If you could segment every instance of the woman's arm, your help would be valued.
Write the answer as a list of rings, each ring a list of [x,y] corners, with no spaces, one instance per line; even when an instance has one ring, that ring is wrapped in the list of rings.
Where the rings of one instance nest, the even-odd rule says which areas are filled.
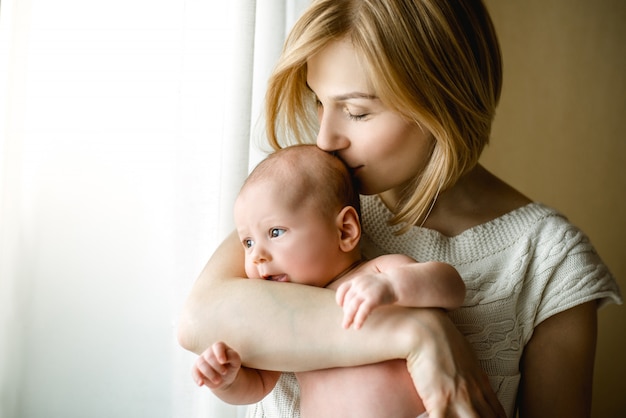
[[[410,339],[418,330],[407,331],[406,327],[416,325],[407,320],[406,313],[397,308],[384,315],[372,316],[372,326],[365,332],[358,334],[351,333],[341,328],[342,311],[334,302],[334,291],[288,283],[276,283],[269,281],[239,279],[245,276],[243,250],[234,232],[222,244],[213,255],[196,282],[184,307],[179,326],[178,338],[181,345],[192,352],[201,353],[215,341],[223,341],[238,352],[245,366],[262,369],[288,371],[305,371],[338,366],[351,366],[371,363],[396,358],[406,358]],[[388,325],[379,327],[375,324],[381,321]],[[400,323],[405,329],[404,333],[399,330]],[[328,356],[329,350],[333,350],[333,356]]]
[[[244,276],[243,250],[235,233],[230,235],[214,253],[194,286],[184,307],[179,326],[179,342],[188,350],[200,353],[215,341],[224,341],[239,353],[245,366],[254,368],[281,371],[306,371],[332,367],[346,367],[379,362],[392,359],[407,359],[407,363],[417,389],[432,418],[450,417],[484,417],[505,416],[499,403],[467,342],[443,312],[438,310],[416,309],[388,306],[375,310],[361,331],[346,330],[341,327],[342,311],[336,304],[332,290],[294,284],[255,280],[244,281],[239,278]]]
[[[522,376],[520,387],[520,417],[529,418],[550,416],[555,417],[589,417],[591,413],[591,403],[593,371],[597,333],[597,306],[595,301],[591,301],[550,317],[537,326],[531,339],[525,348],[521,366]]]
[[[226,289],[233,286],[237,286],[237,281],[245,277],[244,260],[244,253],[236,233],[232,232],[221,244],[209,260],[194,285],[183,307],[178,326],[178,340],[180,345],[190,351],[200,354],[213,343],[219,341],[226,341],[231,345],[229,341],[221,337],[220,330],[223,330],[228,321],[228,316],[220,316],[221,311],[226,315],[236,314],[236,306],[238,297],[234,294],[228,295]]]

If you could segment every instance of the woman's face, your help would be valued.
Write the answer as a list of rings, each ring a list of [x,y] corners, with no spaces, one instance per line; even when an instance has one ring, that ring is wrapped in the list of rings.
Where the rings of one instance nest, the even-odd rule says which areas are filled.
[[[359,189],[362,194],[382,194],[396,203],[402,186],[419,175],[427,163],[434,141],[431,134],[414,123],[409,122],[398,113],[385,106],[372,89],[354,49],[349,41],[342,40],[331,43],[307,62],[307,84],[317,97],[320,128],[317,139],[317,145],[323,150],[336,153],[351,169],[359,184]]]

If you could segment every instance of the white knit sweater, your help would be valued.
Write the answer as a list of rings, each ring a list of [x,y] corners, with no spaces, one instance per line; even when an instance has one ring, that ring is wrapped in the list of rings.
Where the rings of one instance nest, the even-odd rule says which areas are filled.
[[[420,261],[434,260],[449,263],[457,269],[465,281],[467,293],[463,307],[450,313],[451,318],[472,345],[483,368],[489,376],[492,385],[509,416],[514,416],[515,403],[520,376],[519,363],[524,348],[539,323],[553,315],[590,300],[599,300],[599,307],[609,302],[621,303],[621,296],[615,280],[584,234],[553,209],[536,203],[530,204],[484,224],[472,228],[454,237],[446,237],[433,230],[415,227],[405,234],[395,235],[386,222],[392,215],[378,197],[362,197],[363,239],[363,252],[369,258],[388,253],[404,253]],[[251,407],[248,416],[256,418],[298,418],[298,387],[293,375],[285,374],[276,389],[260,403]]]

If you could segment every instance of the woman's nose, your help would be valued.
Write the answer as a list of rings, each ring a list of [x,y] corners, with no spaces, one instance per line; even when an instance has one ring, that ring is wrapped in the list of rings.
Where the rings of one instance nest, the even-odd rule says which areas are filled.
[[[320,126],[316,142],[317,146],[321,149],[328,152],[332,152],[347,148],[349,145],[349,140],[342,132],[341,125],[341,121],[327,114],[322,114],[319,116]]]

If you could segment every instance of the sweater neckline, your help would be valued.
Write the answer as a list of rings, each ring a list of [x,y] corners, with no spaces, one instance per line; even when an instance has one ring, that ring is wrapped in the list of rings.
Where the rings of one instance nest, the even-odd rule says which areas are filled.
[[[393,216],[391,212],[378,196],[362,196],[365,200],[364,205],[363,228],[369,239],[379,247],[394,251],[399,251],[401,246],[410,243],[438,247],[441,251],[444,247],[453,252],[463,247],[481,245],[483,249],[495,251],[509,245],[523,235],[527,234],[533,225],[545,218],[556,216],[562,216],[555,210],[539,202],[532,202],[511,211],[484,223],[469,228],[454,236],[447,236],[433,229],[413,225],[406,233],[399,235],[394,233],[400,230],[401,226],[382,227],[380,220],[387,221]]]

